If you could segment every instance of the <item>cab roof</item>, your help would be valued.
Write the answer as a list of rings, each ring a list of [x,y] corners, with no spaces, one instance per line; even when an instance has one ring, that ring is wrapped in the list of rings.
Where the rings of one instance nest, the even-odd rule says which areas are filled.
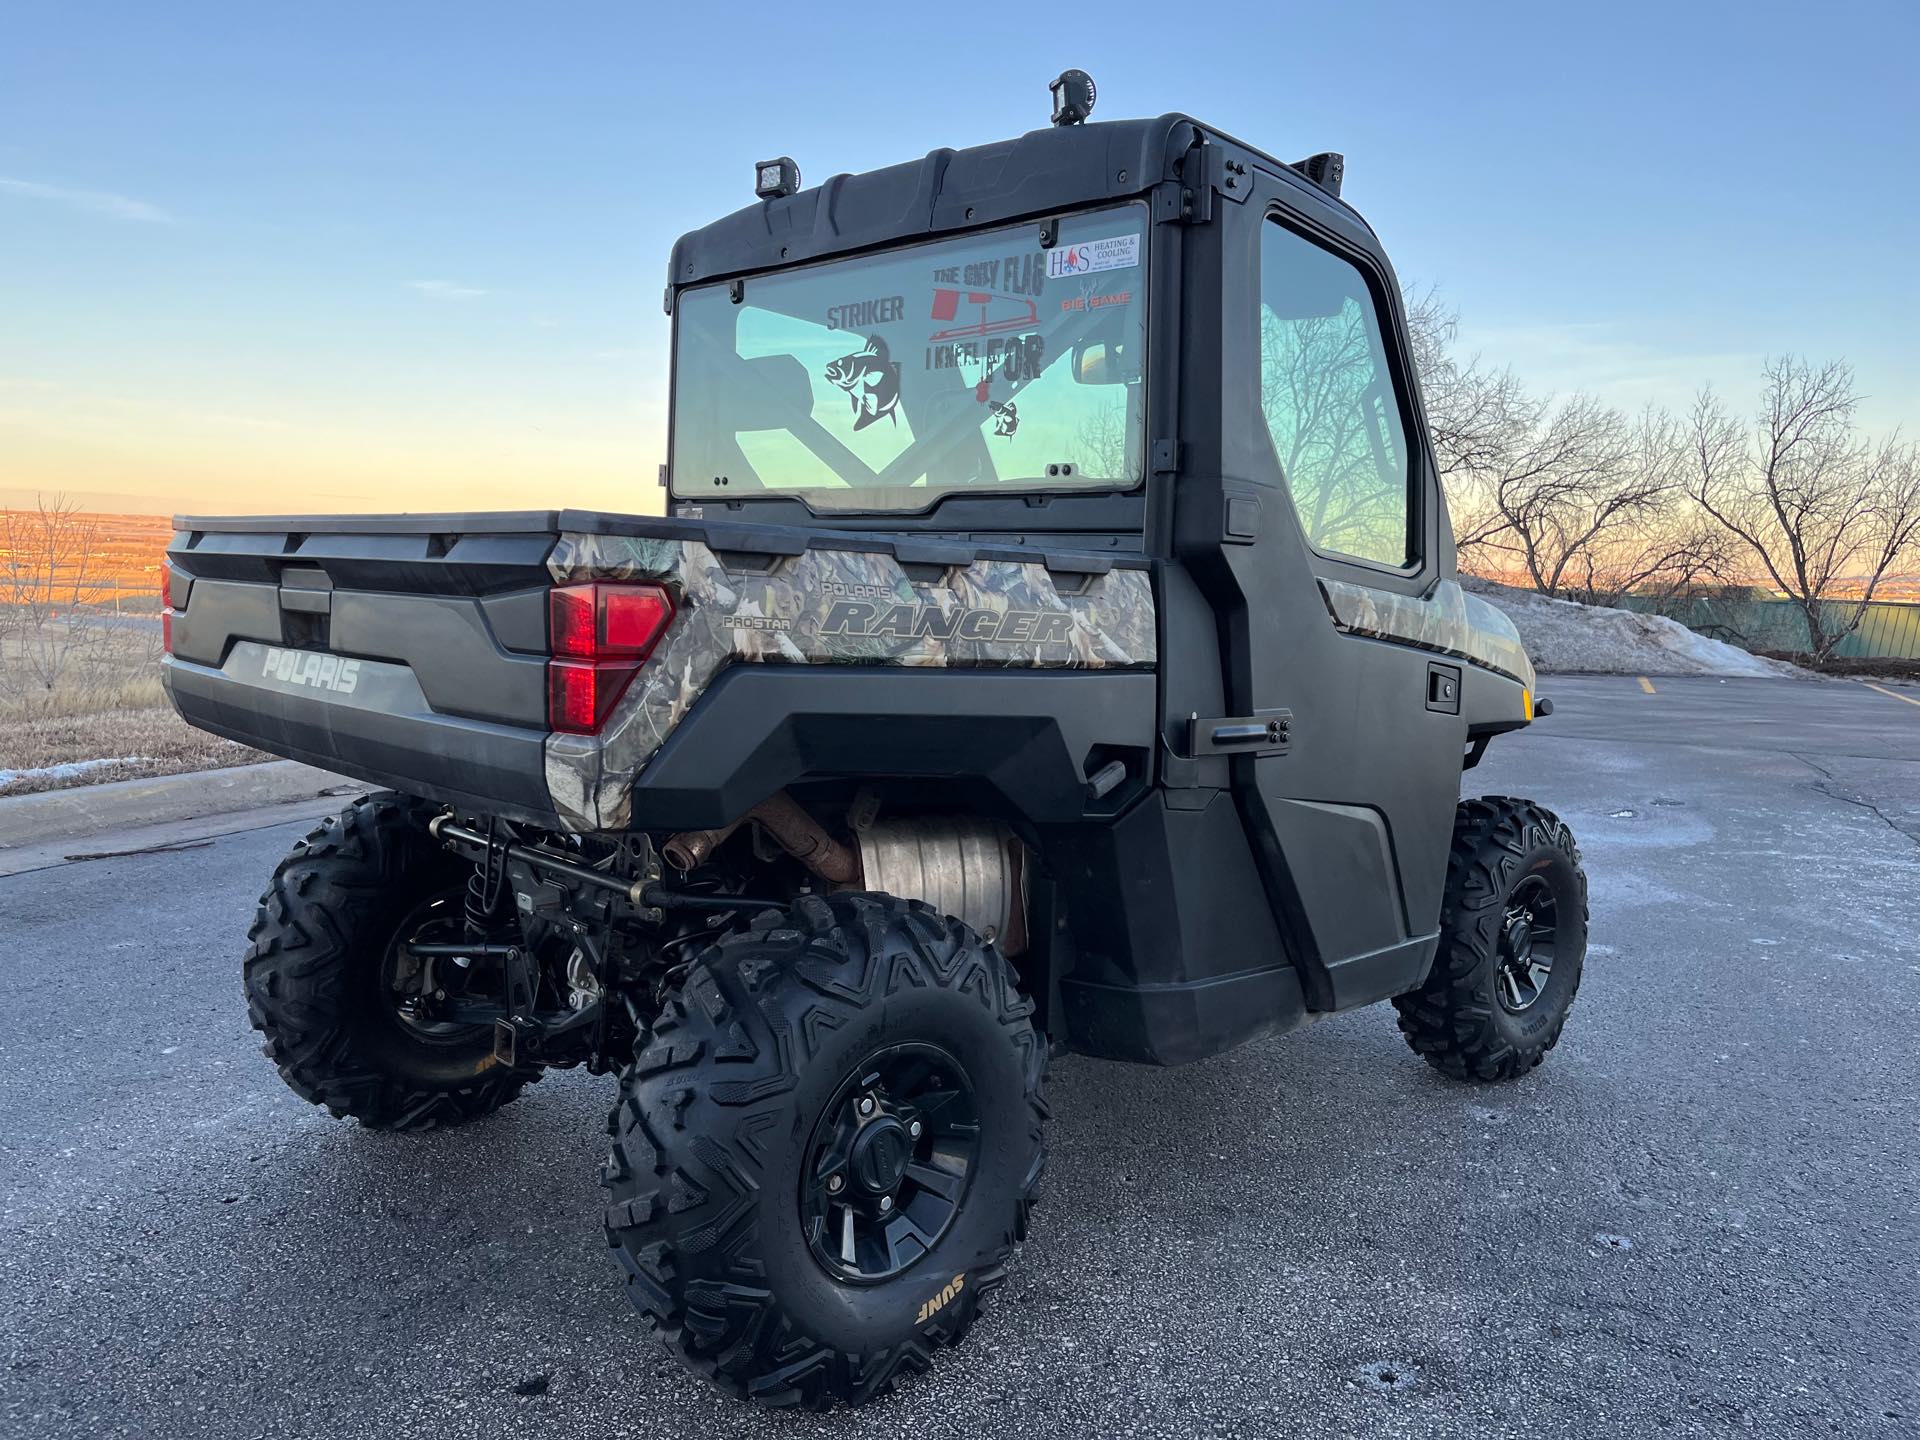
[[[858,174],[840,174],[791,196],[759,201],[680,237],[672,250],[668,280],[669,309],[673,289],[722,277],[784,266],[886,244],[1141,196],[1162,181],[1182,179],[1175,167],[1190,148],[1203,140],[1283,177],[1299,190],[1301,203],[1340,228],[1373,238],[1358,213],[1287,164],[1181,114],[1042,128],[1008,140],[962,149],[937,149],[923,158]],[[752,172],[742,165],[743,184]]]

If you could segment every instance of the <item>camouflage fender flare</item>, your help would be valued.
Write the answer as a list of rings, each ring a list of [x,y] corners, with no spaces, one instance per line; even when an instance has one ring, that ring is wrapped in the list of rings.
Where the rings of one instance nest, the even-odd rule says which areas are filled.
[[[547,562],[556,585],[598,580],[656,582],[671,592],[678,611],[664,641],[622,697],[598,737],[552,734],[545,745],[545,771],[550,795],[561,818],[580,832],[626,828],[635,779],[721,671],[732,664],[848,664],[963,668],[1110,669],[1151,668],[1157,660],[1155,607],[1148,571],[1117,566],[1070,593],[1040,561],[981,558],[945,569],[935,580],[915,580],[889,552],[814,547],[754,572],[732,571],[700,540],[566,533]]]
[[[1533,688],[1536,674],[1513,622],[1493,605],[1464,591],[1455,580],[1440,581],[1430,597],[1409,596],[1322,577],[1319,587],[1335,626],[1347,633],[1409,645],[1469,661]]]

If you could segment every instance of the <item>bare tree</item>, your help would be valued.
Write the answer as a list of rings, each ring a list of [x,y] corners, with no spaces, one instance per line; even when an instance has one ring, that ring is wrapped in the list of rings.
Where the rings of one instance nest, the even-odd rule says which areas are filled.
[[[1075,453],[1083,457],[1080,468],[1086,475],[1114,479],[1137,474],[1138,446],[1135,434],[1136,427],[1129,424],[1125,410],[1117,406],[1102,406],[1091,410],[1082,418],[1076,428]]]
[[[1730,537],[1698,513],[1684,492],[1678,492],[1646,517],[1583,549],[1568,566],[1563,591],[1564,596],[1591,605],[1617,607],[1631,594],[1652,599],[1662,609],[1722,585],[1734,569],[1736,559]]]
[[[1459,316],[1430,288],[1423,292],[1405,291],[1403,299],[1440,479],[1450,491],[1496,468],[1501,458],[1511,451],[1515,438],[1537,423],[1539,408],[1509,369],[1495,370],[1485,367],[1478,356],[1462,359],[1455,350]]]
[[[1920,455],[1896,435],[1876,445],[1858,433],[1855,422],[1858,399],[1851,368],[1840,361],[1817,367],[1792,356],[1768,362],[1757,414],[1751,427],[1735,418],[1711,391],[1701,393],[1692,413],[1690,491],[1702,508],[1800,609],[1806,623],[1812,660],[1822,662],[1859,626],[1879,586],[1900,559],[1920,542]]]
[[[1669,532],[1677,483],[1675,426],[1651,410],[1634,423],[1588,396],[1576,395],[1560,404],[1530,394],[1513,373],[1457,354],[1457,315],[1430,290],[1405,294],[1407,316],[1440,477],[1447,490],[1457,549],[1465,566],[1505,578],[1518,578],[1546,594],[1619,597],[1643,581],[1694,575],[1688,557],[1702,551]]]
[[[1633,421],[1589,396],[1576,395],[1559,404],[1517,409],[1517,421],[1484,470],[1473,478],[1479,502],[1456,527],[1457,544],[1470,563],[1508,575],[1517,570],[1540,593],[1598,601],[1601,595],[1613,600],[1659,575],[1690,581],[1712,548],[1689,538],[1674,505],[1680,494],[1680,430],[1669,417],[1651,408]]]
[[[99,566],[97,520],[63,497],[39,500],[34,510],[0,512],[0,697],[18,701],[52,691],[75,660],[103,642],[104,631],[89,610],[107,595],[110,582]]]

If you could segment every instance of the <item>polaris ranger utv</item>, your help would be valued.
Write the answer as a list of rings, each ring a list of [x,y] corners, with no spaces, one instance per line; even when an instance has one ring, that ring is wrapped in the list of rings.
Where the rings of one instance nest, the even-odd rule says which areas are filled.
[[[731,1392],[774,1406],[866,1401],[964,1335],[1023,1235],[1043,1167],[1044,1071],[1053,1051],[1170,1066],[1387,999],[1411,1047],[1451,1077],[1514,1078],[1555,1045],[1582,974],[1587,889],[1568,827],[1525,799],[1458,800],[1462,768],[1546,709],[1513,626],[1460,588],[1395,279],[1371,230],[1340,198],[1339,156],[1284,163],[1185,116],[1087,125],[1091,86],[1073,71],[1057,83],[1054,127],[802,189],[791,160],[760,166],[754,205],[683,236],[671,253],[672,395],[666,517],[561,512],[181,520],[168,554],[168,692],[194,725],[384,786],[320,825],[279,865],[250,928],[244,988],[267,1052],[299,1095],[374,1128],[408,1130],[484,1117],[553,1065],[617,1073],[604,1225],[633,1300],[688,1365]]]

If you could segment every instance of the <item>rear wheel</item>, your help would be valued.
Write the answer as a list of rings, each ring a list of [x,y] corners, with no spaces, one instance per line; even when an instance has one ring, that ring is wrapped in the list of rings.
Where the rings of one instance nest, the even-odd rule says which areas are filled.
[[[785,916],[774,911],[707,951],[665,1006],[623,1081],[606,1169],[608,1239],[626,1269],[629,1296],[687,1365],[728,1391],[775,1407],[863,1403],[928,1365],[933,1347],[958,1342],[973,1322],[981,1296],[1002,1281],[1042,1171],[1045,1049],[1005,959],[964,925],[914,903],[874,894],[801,899]]]
[[[1441,920],[1440,947],[1424,985],[1395,999],[1400,1028],[1411,1047],[1439,1070],[1455,1078],[1485,1081],[1511,1079],[1538,1065],[1559,1038],[1578,989],[1585,955],[1588,913],[1586,880],[1572,832],[1556,815],[1529,801],[1506,796],[1464,800],[1458,807]]]
[[[506,1104],[539,1073],[536,1067],[504,1067],[495,1061],[491,1026],[453,1023],[436,1014],[449,994],[499,994],[498,977],[480,960],[463,967],[450,958],[427,959],[407,952],[406,941],[458,941],[464,934],[464,893],[471,866],[433,843],[414,802],[393,793],[364,796],[311,831],[278,866],[251,925],[244,971],[251,1020],[288,1085],[303,1098],[376,1129],[415,1130],[473,1120]]]

